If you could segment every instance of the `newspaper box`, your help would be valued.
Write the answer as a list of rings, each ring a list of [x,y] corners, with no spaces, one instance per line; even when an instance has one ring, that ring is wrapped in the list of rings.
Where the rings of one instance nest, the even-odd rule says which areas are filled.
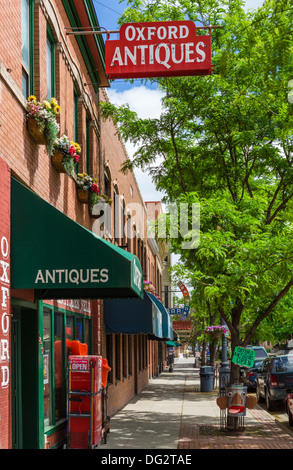
[[[68,367],[68,421],[69,425],[68,436],[68,447],[77,449],[92,448],[96,447],[101,441],[102,437],[102,356],[73,356],[69,356]]]

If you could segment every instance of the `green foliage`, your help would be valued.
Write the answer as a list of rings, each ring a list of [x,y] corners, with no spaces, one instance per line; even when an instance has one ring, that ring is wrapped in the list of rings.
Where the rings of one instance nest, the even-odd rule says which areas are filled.
[[[54,151],[54,147],[56,139],[57,139],[59,130],[59,126],[56,123],[55,119],[47,119],[45,123],[45,127],[44,134],[46,138],[46,148],[48,155],[52,155]]]
[[[166,202],[200,203],[200,244],[196,249],[182,250],[183,237],[170,238],[170,217],[168,223],[170,240],[173,251],[181,255],[181,265],[175,268],[174,275],[193,285],[193,306],[204,321],[210,321],[212,315],[222,316],[229,327],[232,337],[232,346],[249,343],[265,318],[269,318],[293,284],[292,215],[293,179],[293,106],[288,100],[288,83],[293,77],[293,10],[288,0],[266,0],[259,10],[244,13],[243,1],[191,0],[144,2],[129,0],[127,9],[121,19],[121,24],[127,21],[152,21],[178,19],[190,19],[204,24],[221,25],[221,29],[212,30],[212,56],[214,71],[211,76],[195,77],[163,78],[155,81],[164,95],[161,119],[141,119],[126,106],[118,107],[108,104],[102,105],[102,114],[115,120],[123,138],[139,145],[134,157],[123,166],[124,171],[138,167],[148,169],[158,189],[166,192]]]

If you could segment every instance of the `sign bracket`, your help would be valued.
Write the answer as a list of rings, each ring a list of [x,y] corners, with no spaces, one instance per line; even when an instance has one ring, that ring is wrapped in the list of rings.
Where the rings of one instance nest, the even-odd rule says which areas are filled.
[[[66,35],[76,35],[103,34],[108,34],[106,35],[120,33],[120,30],[107,30],[106,28],[100,27],[99,28],[101,29],[95,29],[95,27],[88,26],[90,27],[65,27],[65,30],[72,30],[70,31],[66,31]],[[219,29],[223,27],[222,25],[210,25],[208,26],[196,26],[197,31],[198,30],[204,30]]]

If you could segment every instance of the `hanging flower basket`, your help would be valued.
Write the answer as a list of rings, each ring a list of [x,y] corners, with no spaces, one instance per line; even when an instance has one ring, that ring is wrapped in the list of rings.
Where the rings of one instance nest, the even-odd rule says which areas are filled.
[[[36,143],[40,145],[46,145],[46,139],[44,134],[45,126],[43,123],[41,123],[36,119],[32,117],[27,118],[27,128],[29,133]]]
[[[221,337],[221,335],[227,332],[228,330],[226,326],[224,325],[211,325],[213,326],[209,326],[205,331],[205,333],[209,335],[213,338],[215,339]]]
[[[90,176],[86,172],[82,173],[78,173],[76,181],[78,197],[81,203],[89,204],[92,206],[96,204],[99,191],[97,184],[96,186],[97,179]]]
[[[77,188],[77,193],[79,201],[84,204],[88,204],[89,202],[89,191],[87,189]]]
[[[55,150],[51,158],[52,163],[56,170],[60,173],[67,173],[63,164],[64,154]]]
[[[79,144],[69,140],[69,139],[65,134],[63,136],[57,139],[54,144],[54,150],[53,154],[51,158],[52,163],[56,170],[60,173],[66,173],[71,177],[75,169],[75,164],[77,164],[79,160],[79,154],[81,150]]]
[[[99,218],[105,213],[105,204],[111,206],[112,201],[107,195],[103,194],[99,194],[99,190],[95,184],[92,184],[92,185],[90,189],[90,197],[89,212],[92,218],[98,219]]]
[[[35,96],[32,95],[27,98],[27,128],[29,133],[38,145],[46,145],[46,149],[49,155],[52,155],[54,148],[54,143],[56,139],[60,128],[55,116],[60,114],[60,107],[56,99],[52,97],[51,101],[45,100],[38,102]]]

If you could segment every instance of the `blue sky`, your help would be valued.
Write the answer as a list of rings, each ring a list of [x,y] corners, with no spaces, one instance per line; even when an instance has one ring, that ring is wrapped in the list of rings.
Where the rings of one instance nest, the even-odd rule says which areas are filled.
[[[119,30],[119,26],[117,23],[118,20],[127,6],[127,0],[123,0],[120,4],[120,0],[92,0],[95,8],[100,25],[108,30]],[[140,79],[135,81],[134,85],[129,84],[123,80],[116,80],[111,84],[111,88],[116,90],[121,91],[132,88],[133,86],[139,86],[141,83]],[[256,8],[262,4],[264,0],[246,0],[245,3],[247,9]],[[110,39],[118,39],[119,35],[112,34]],[[102,36],[105,38],[105,35]]]
[[[128,103],[131,109],[137,112],[140,117],[146,118],[150,117],[154,118],[159,116],[161,112],[161,93],[153,87],[142,85],[141,80],[136,80],[131,84],[123,80],[116,80],[111,83],[111,87],[107,90],[110,100],[117,105]],[[117,0],[93,0],[100,26],[110,30],[120,30],[117,21],[128,4],[126,0],[121,3]],[[163,193],[157,191],[149,175],[138,168],[134,170],[142,196],[145,201],[157,201],[162,199]],[[263,0],[246,0],[246,9],[255,8],[262,5]],[[131,144],[126,143],[127,152],[131,156],[135,149]],[[178,263],[179,255],[172,255],[172,264]],[[110,39],[118,39],[120,35],[112,34]]]
[[[143,85],[141,80],[135,80],[133,84],[120,79],[111,82],[111,87],[106,90],[112,103],[119,105],[128,103],[131,109],[137,112],[140,117],[145,118],[154,118],[159,117],[161,110],[161,93],[153,87]],[[127,1],[111,0],[92,0],[95,8],[100,26],[110,30],[120,31],[117,21],[127,6]],[[156,200],[160,200],[164,194],[156,190],[148,174],[136,168],[135,173],[143,197],[145,201]],[[246,9],[256,8],[262,4],[264,0],[246,0]],[[126,142],[126,148],[130,157],[134,151],[134,147]],[[111,39],[118,39],[120,34],[111,34]]]

